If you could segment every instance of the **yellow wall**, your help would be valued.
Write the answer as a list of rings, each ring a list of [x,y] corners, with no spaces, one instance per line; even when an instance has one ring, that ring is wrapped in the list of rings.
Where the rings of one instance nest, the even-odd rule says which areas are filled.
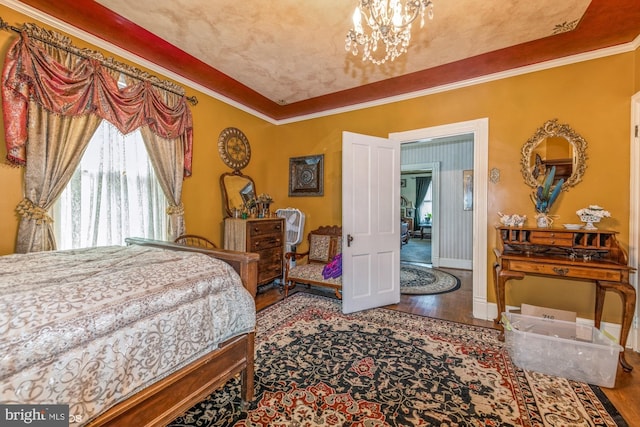
[[[634,74],[635,78],[635,85],[634,87],[636,92],[640,91],[640,48],[636,49],[635,60]]]
[[[525,214],[532,219],[535,213],[529,197],[531,189],[525,185],[519,167],[521,147],[546,120],[557,118],[562,123],[567,123],[588,141],[587,169],[582,183],[560,196],[552,213],[559,215],[558,223],[579,221],[574,211],[589,204],[599,204],[611,211],[613,218],[603,221],[602,226],[620,231],[620,239],[624,247],[628,245],[629,195],[629,136],[630,98],[634,90],[634,53],[629,53],[519,76],[383,106],[282,126],[277,131],[279,151],[283,156],[273,160],[285,168],[288,156],[325,153],[330,184],[323,200],[286,201],[311,214],[309,230],[317,225],[340,222],[340,196],[339,180],[341,131],[345,130],[379,136],[396,132],[489,117],[489,169],[496,167],[501,171],[500,183],[489,185],[488,216],[488,252],[495,244],[493,225],[498,221],[497,211]],[[558,281],[536,278],[528,278],[514,286],[508,286],[506,303],[516,305],[525,302],[576,311],[583,317],[592,317],[594,288],[590,283]],[[613,294],[607,300],[604,319],[618,322],[619,298]],[[287,176],[280,173],[277,187],[285,189],[287,185]],[[491,265],[495,259],[489,255],[487,283],[491,283]],[[489,285],[489,299],[493,301],[493,288]]]
[[[530,188],[525,185],[519,170],[520,148],[543,122],[553,118],[568,124],[588,141],[586,174],[582,183],[560,196],[552,213],[559,215],[558,223],[577,222],[576,210],[589,204],[599,204],[612,212],[612,218],[604,221],[602,226],[620,231],[619,239],[626,248],[628,244],[629,196],[629,148],[630,98],[640,87],[640,53],[630,52],[609,57],[537,72],[386,105],[278,126],[273,125],[191,89],[187,93],[197,95],[200,103],[192,109],[194,118],[194,153],[193,176],[185,181],[183,195],[187,232],[202,234],[220,244],[223,213],[218,176],[228,170],[217,155],[217,138],[223,127],[234,126],[244,131],[252,146],[252,160],[243,172],[254,178],[258,193],[268,192],[275,200],[273,208],[296,207],[306,213],[307,231],[320,225],[341,223],[341,133],[347,131],[382,136],[397,132],[488,117],[489,121],[489,168],[499,168],[502,179],[496,184],[489,184],[488,216],[489,252],[495,243],[493,228],[498,211],[534,215],[533,206],[529,198]],[[549,279],[527,278],[522,283],[507,288],[507,303],[517,305],[524,302],[577,311],[580,317],[592,317],[594,290],[592,284],[579,282],[566,283]],[[289,157],[325,154],[324,197],[288,197],[288,177]],[[0,203],[0,254],[13,252],[17,225],[14,209],[21,197],[21,170],[3,165],[0,170],[3,193]],[[607,298],[604,321],[619,322],[619,297],[612,295]],[[12,24],[35,21],[0,6],[0,17]],[[0,53],[3,57],[12,33],[0,32]],[[489,284],[489,299],[493,300],[493,289]],[[494,259],[490,254],[488,264],[488,272]],[[486,282],[492,284],[490,272]]]

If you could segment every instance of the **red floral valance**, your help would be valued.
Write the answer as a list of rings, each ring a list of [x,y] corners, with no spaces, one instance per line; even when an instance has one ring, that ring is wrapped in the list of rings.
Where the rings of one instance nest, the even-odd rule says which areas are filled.
[[[96,59],[79,58],[72,70],[60,64],[48,53],[41,42],[32,39],[23,31],[9,49],[5,61],[2,79],[2,96],[7,152],[7,158],[12,164],[26,165],[26,149],[29,100],[33,100],[52,113],[73,116],[93,113],[115,125],[124,135],[146,125],[157,135],[169,139],[183,138],[185,142],[184,164],[185,176],[191,176],[193,126],[192,115],[184,95],[171,107],[163,99],[161,89],[156,88],[148,81],[137,82],[121,89],[109,70]]]

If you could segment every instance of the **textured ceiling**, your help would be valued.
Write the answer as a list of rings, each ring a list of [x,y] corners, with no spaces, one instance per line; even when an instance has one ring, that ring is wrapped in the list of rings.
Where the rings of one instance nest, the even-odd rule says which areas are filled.
[[[244,84],[273,101],[291,103],[413,72],[552,35],[557,25],[579,22],[590,0],[559,1],[555,0],[521,1],[435,0],[435,16],[421,31],[418,21],[413,26],[411,45],[408,54],[384,66],[364,65],[361,59],[345,51],[345,36],[351,25],[351,18],[356,2],[352,0],[284,0],[267,2],[255,0],[167,0],[97,0],[101,4]],[[508,7],[497,6],[509,3]]]
[[[632,41],[640,32],[640,0],[539,0],[534,2],[510,0],[434,0],[435,17],[420,30],[418,22],[414,23],[409,51],[394,62],[378,66],[367,63],[345,51],[344,44],[356,0],[277,0],[267,2],[254,0],[56,0],[21,0],[25,3],[156,63],[228,98],[275,119],[287,118],[401,94]]]

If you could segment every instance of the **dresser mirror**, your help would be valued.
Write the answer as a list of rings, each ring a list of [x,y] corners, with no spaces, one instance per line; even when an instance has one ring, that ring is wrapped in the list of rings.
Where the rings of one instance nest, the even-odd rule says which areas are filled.
[[[558,124],[557,119],[546,121],[525,144],[522,148],[521,169],[526,184],[534,188],[538,186],[549,168],[556,166],[555,182],[564,177],[563,187],[564,192],[581,181],[586,168],[586,154],[587,142],[567,124]]]
[[[222,191],[223,202],[225,206],[226,213],[229,217],[233,216],[234,209],[242,209],[249,200],[256,198],[255,184],[251,177],[243,174],[238,170],[222,174],[220,178],[220,183]]]

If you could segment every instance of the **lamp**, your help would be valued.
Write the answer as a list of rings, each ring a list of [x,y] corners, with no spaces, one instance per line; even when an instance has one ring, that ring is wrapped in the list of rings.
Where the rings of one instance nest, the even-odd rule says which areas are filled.
[[[358,55],[358,46],[362,47],[364,61],[370,61],[378,65],[384,63],[388,60],[394,61],[399,55],[406,52],[411,36],[411,23],[421,14],[421,29],[424,25],[424,13],[427,8],[429,20],[433,18],[433,4],[431,0],[359,0],[359,4],[354,11],[353,18],[354,27],[348,31],[345,42],[345,49],[354,55]],[[384,43],[385,52],[384,56],[380,55],[374,56],[377,51],[379,43]],[[371,30],[370,34],[365,34],[362,22],[362,18]]]

